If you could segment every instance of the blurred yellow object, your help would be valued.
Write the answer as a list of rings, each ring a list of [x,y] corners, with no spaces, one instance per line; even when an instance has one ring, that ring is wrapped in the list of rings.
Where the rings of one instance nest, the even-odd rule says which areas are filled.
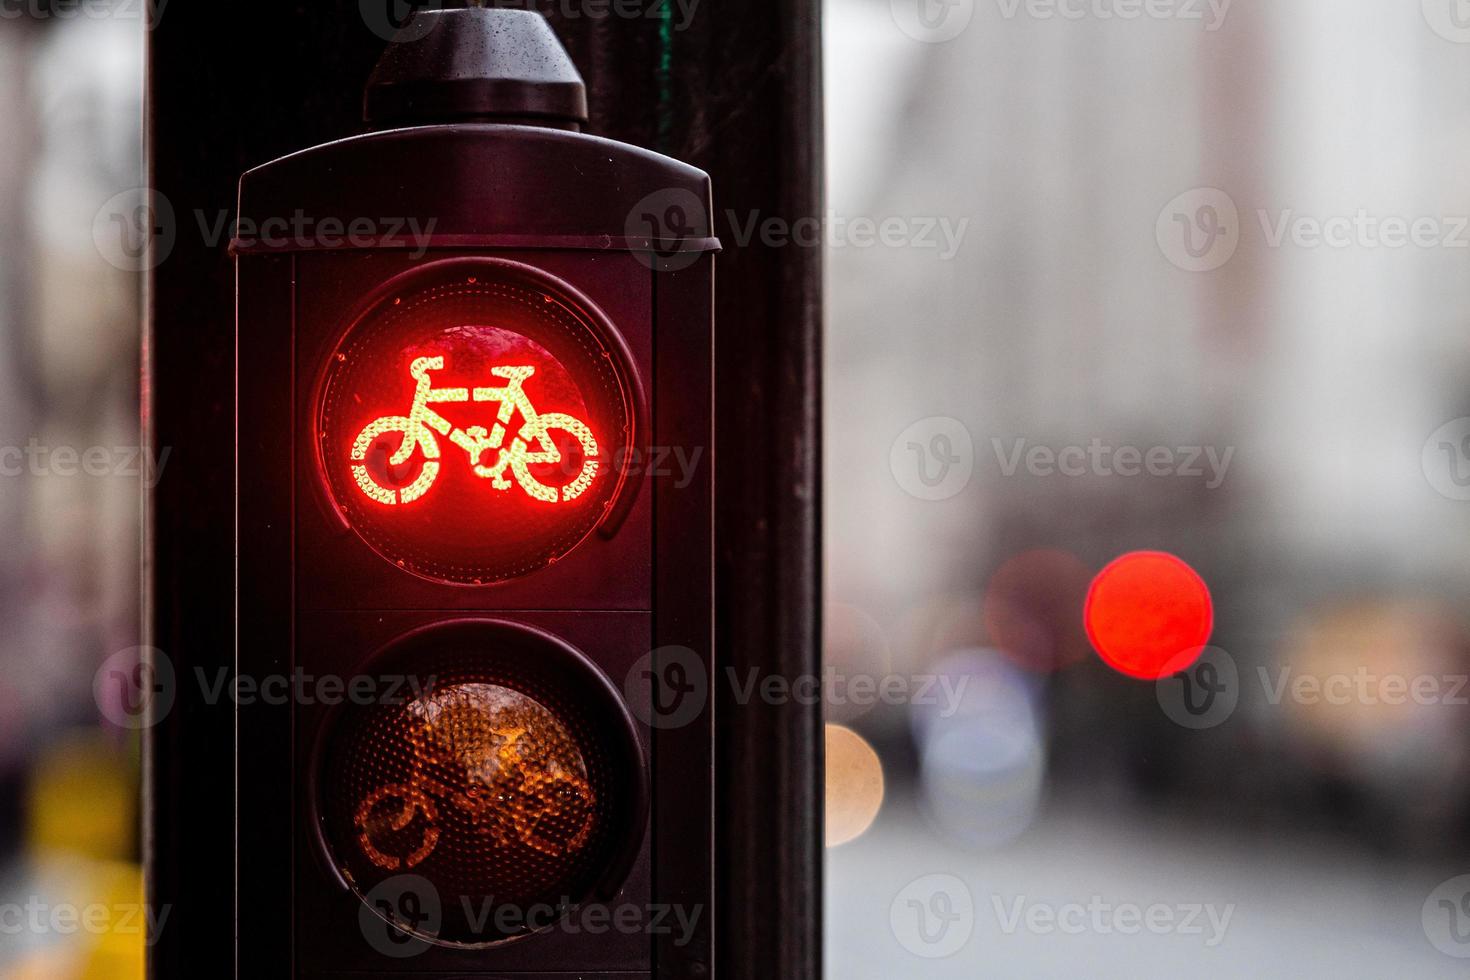
[[[827,724],[825,737],[826,757],[826,846],[835,847],[852,841],[863,835],[872,824],[881,808],[885,793],[882,765],[876,752],[862,736],[843,726]]]
[[[1459,746],[1462,716],[1452,709],[1466,700],[1466,640],[1452,608],[1433,600],[1365,599],[1318,607],[1301,618],[1287,638],[1279,669],[1267,675],[1266,686],[1271,699],[1283,701],[1288,722],[1317,750],[1354,764],[1421,764]]]
[[[142,980],[145,976],[145,953],[150,921],[166,927],[168,915],[146,912],[142,867],[134,864],[82,861],[67,858],[43,863],[36,880],[40,922],[48,916],[64,914],[73,924],[66,933],[38,934],[39,947],[28,952],[7,967],[0,967],[0,980]]]
[[[43,906],[89,925],[36,936],[40,945],[0,972],[0,980],[143,980],[149,922],[167,924],[167,915],[146,909],[143,873],[137,862],[139,777],[136,743],[119,744],[100,731],[77,731],[56,740],[36,755],[28,790],[26,840],[35,879],[32,893]]]
[[[34,764],[29,794],[27,840],[32,853],[63,852],[105,861],[131,860],[136,857],[139,786],[140,781],[136,752],[113,743],[100,731],[82,731],[65,736],[43,750]]]
[[[146,899],[142,868],[136,865],[111,864],[98,867],[95,893],[98,899],[112,910],[107,931],[89,939],[95,941],[79,980],[145,980],[147,929],[151,919],[165,926],[168,919],[163,915],[145,913]]]

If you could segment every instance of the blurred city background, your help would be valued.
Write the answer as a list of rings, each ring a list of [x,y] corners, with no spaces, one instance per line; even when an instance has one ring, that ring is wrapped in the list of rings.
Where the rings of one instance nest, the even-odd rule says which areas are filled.
[[[6,3],[0,13],[0,130],[0,320],[0,472],[0,537],[6,542],[0,562],[0,651],[0,976],[9,980],[129,980],[142,976],[139,741],[135,733],[106,722],[93,696],[93,677],[107,657],[138,645],[142,491],[138,465],[141,277],[107,262],[93,240],[93,220],[109,197],[142,183],[142,109],[145,31],[135,6],[92,3]]]
[[[829,730],[828,974],[832,977],[1462,977],[1470,950],[1470,646],[1463,603],[1470,572],[1470,13],[1455,0],[1385,5],[1377,0],[828,0],[829,317],[826,389],[827,679]],[[0,16],[0,299],[0,446],[6,446],[0,577],[0,907],[39,914],[62,907],[113,909],[95,928],[0,930],[0,978],[139,978],[142,935],[114,911],[140,901],[137,735],[104,719],[91,689],[100,664],[138,642],[141,488],[123,456],[139,439],[139,277],[104,260],[92,237],[102,203],[140,183],[144,23],[100,2]],[[1154,608],[1107,617],[1096,576],[1137,553],[1165,553],[1210,593],[1207,651],[1157,665],[1161,681],[1125,675],[1093,649],[1102,634],[1148,653],[1182,627]],[[109,466],[78,475],[56,452],[106,447]]]
[[[832,977],[1464,977],[1470,930],[1470,761],[1465,592],[1470,582],[1470,343],[1470,8],[1451,0],[1393,4],[1354,0],[1129,3],[1125,0],[827,0],[829,208],[852,233],[829,232],[826,434],[827,663],[847,675],[894,675],[916,695],[903,703],[829,705],[828,975]],[[1177,555],[1208,585],[1214,613],[1209,651],[1156,684],[1114,671],[1088,642],[1104,611],[1087,605],[1095,576],[1117,558],[1141,551]],[[1144,609],[1122,619],[1123,638],[1147,647],[1165,622]],[[862,218],[891,229],[887,242],[858,235]]]

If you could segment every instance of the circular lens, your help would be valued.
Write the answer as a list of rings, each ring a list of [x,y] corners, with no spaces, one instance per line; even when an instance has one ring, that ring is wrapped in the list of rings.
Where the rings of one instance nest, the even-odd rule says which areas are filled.
[[[561,283],[522,265],[490,260],[440,262],[400,278],[352,325],[328,360],[318,412],[318,449],[326,481],[338,509],[367,544],[396,565],[427,578],[462,584],[485,584],[534,572],[572,550],[600,522],[619,491],[618,454],[631,444],[632,418],[629,388],[600,317]]]
[[[549,926],[599,885],[624,875],[631,844],[641,836],[641,760],[635,737],[620,702],[589,663],[551,637],[502,624],[461,624],[412,636],[374,667],[375,690],[397,694],[343,706],[330,724],[318,779],[320,821],[333,864],[360,898],[404,873],[419,876],[436,892],[443,919],[426,941],[463,947],[493,945]],[[410,662],[416,673],[393,673]]]

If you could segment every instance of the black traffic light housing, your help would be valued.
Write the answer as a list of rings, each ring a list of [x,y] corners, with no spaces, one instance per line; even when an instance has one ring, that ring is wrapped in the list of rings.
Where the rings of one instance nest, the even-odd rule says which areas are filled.
[[[581,80],[543,18],[523,11],[471,9],[418,13],[383,58],[368,85],[364,114],[379,130],[293,154],[244,174],[239,197],[237,347],[238,672],[256,696],[243,698],[238,721],[238,976],[261,976],[707,976],[712,970],[713,700],[696,686],[694,711],[662,698],[663,664],[713,677],[713,240],[708,176],[668,157],[578,132],[587,110]],[[286,699],[267,697],[270,678],[287,678]]]

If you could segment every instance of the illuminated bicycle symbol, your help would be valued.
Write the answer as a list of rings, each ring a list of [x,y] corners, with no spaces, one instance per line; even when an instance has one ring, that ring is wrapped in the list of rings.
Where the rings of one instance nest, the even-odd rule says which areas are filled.
[[[491,369],[492,375],[507,382],[503,387],[433,388],[428,372],[444,370],[445,357],[433,356],[414,359],[408,371],[417,384],[409,416],[383,416],[367,424],[355,439],[351,453],[352,473],[359,488],[369,498],[386,505],[408,504],[421,498],[431,489],[441,470],[441,454],[436,432],[464,451],[476,476],[489,480],[495,489],[505,491],[512,487],[507,469],[527,496],[550,503],[572,501],[584,493],[595,479],[599,466],[597,442],[588,426],[578,418],[562,413],[538,413],[524,390],[524,383],[536,373],[533,366],[498,366]],[[558,429],[579,442],[583,458],[579,473],[571,482],[558,488],[540,483],[530,471],[535,464],[560,464],[564,456],[549,433]],[[454,426],[429,406],[434,405],[472,402],[499,403],[497,419],[490,431],[479,425],[464,429]],[[424,457],[421,472],[411,483],[402,487],[383,486],[374,476],[368,462],[375,446],[386,455],[388,467],[404,467],[417,451]],[[507,445],[508,426],[516,412],[525,420]],[[401,434],[396,448],[387,454],[380,439],[394,433]],[[493,464],[485,465],[486,453],[498,452]]]

